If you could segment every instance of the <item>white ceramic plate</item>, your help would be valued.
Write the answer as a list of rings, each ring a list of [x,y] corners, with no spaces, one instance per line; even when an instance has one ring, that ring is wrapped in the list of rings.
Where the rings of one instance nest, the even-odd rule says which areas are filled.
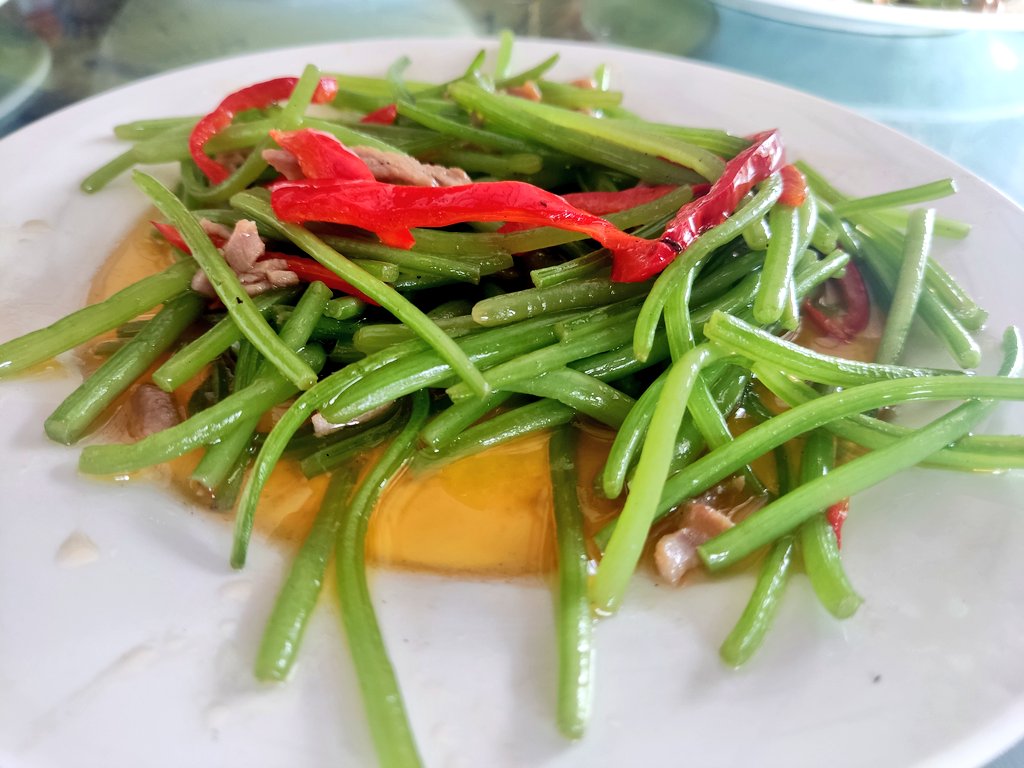
[[[881,35],[925,35],[977,30],[1012,32],[1024,30],[1024,14],[1019,3],[1011,3],[1011,9],[990,13],[891,5],[878,5],[860,0],[712,0],[717,4],[762,17],[799,25],[855,33]]]
[[[740,673],[724,668],[715,651],[748,597],[753,577],[740,575],[679,592],[636,579],[620,616],[600,624],[596,708],[589,734],[577,745],[560,739],[553,724],[554,656],[550,594],[543,583],[474,583],[413,574],[374,573],[373,592],[423,755],[429,766],[614,766],[701,762],[701,766],[962,766],[979,764],[1007,747],[1024,733],[1024,518],[1020,475],[989,478],[914,471],[856,498],[844,540],[848,570],[867,601],[855,618],[838,624],[821,611],[801,576],[793,579],[776,626],[758,656]],[[41,422],[78,379],[73,373],[0,383],[0,763],[4,768],[244,765],[373,765],[367,730],[335,613],[325,604],[313,622],[298,670],[287,687],[257,686],[249,672],[257,637],[283,570],[283,555],[268,545],[256,545],[246,572],[228,569],[229,528],[158,488],[101,482],[76,475],[77,452],[46,442]],[[7,174],[0,214],[0,333],[7,338],[44,324],[81,304],[90,276],[146,205],[126,179],[94,197],[78,193],[77,182],[118,150],[109,128],[121,120],[206,110],[235,86],[299,70],[307,62],[344,71],[380,74],[399,53],[413,57],[412,77],[444,79],[462,70],[480,42],[406,39],[277,51],[178,71],[90,99],[0,141],[0,164]],[[963,193],[940,207],[977,225],[969,241],[942,248],[942,257],[991,311],[994,329],[1021,318],[1023,212],[970,174],[900,135],[827,103],[766,83],[672,58],[560,43],[559,76],[575,77],[609,61],[632,109],[650,117],[747,132],[779,126],[794,158],[805,157],[851,193],[871,193],[953,174]],[[89,537],[99,551],[96,561],[72,569],[55,553],[76,531]],[[517,63],[535,62],[553,50],[549,43],[523,42],[517,48]],[[1024,432],[1024,413],[1008,407],[988,427]]]

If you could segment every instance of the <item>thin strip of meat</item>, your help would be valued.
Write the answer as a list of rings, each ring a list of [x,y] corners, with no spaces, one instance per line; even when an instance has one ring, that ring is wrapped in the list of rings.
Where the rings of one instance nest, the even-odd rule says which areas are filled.
[[[752,497],[737,505],[722,509],[718,504],[725,493],[734,493],[742,489],[733,484],[742,482],[741,477],[731,482],[717,486],[701,496],[686,503],[683,510],[682,523],[678,530],[664,535],[657,542],[654,549],[655,565],[660,576],[671,584],[677,584],[687,572],[700,565],[697,547],[734,526],[734,519],[737,515],[748,514],[763,505],[766,500],[762,497]]]
[[[172,395],[147,382],[136,388],[130,399],[128,426],[129,433],[136,441],[176,425],[182,420]]]
[[[289,287],[301,282],[295,272],[289,270],[284,259],[263,258],[266,252],[265,244],[261,238],[254,222],[244,219],[236,223],[232,231],[203,219],[200,223],[203,228],[215,241],[227,238],[220,250],[229,266],[234,270],[248,295],[253,296],[275,288]],[[191,283],[192,291],[214,299],[216,294],[206,274],[200,270],[195,275]]]
[[[392,152],[385,152],[375,148],[363,146],[350,147],[367,165],[377,181],[388,183],[416,186],[441,187],[456,186],[473,183],[467,173],[460,168],[426,164],[412,157]]]

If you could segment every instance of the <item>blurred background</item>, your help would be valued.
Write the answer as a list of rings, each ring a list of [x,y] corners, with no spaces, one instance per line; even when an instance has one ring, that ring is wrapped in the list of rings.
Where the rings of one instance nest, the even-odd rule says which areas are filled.
[[[492,35],[505,27],[522,36],[583,40],[653,50],[686,57],[778,82],[838,102],[903,132],[959,162],[1020,203],[1024,203],[1024,14],[1012,9],[1024,0],[1008,0],[1008,8],[995,12],[879,5],[855,0],[395,0],[0,0],[0,137],[85,97],[136,79],[208,59],[283,46],[374,37]],[[1024,768],[1024,744],[992,764],[991,768]],[[957,4],[961,0],[922,0]]]

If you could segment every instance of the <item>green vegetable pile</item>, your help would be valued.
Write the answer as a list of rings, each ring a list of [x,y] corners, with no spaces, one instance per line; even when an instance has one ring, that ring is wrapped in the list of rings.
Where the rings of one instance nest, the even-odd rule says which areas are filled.
[[[638,283],[612,280],[613,254],[579,232],[552,226],[500,230],[481,222],[415,230],[412,249],[395,248],[358,229],[283,221],[264,185],[278,177],[261,153],[276,146],[268,132],[315,128],[345,143],[466,169],[476,181],[520,180],[559,194],[630,191],[640,185],[670,185],[666,193],[605,216],[619,229],[656,240],[682,207],[719,179],[750,141],[719,130],[649,123],[624,110],[602,67],[590,87],[545,79],[557,56],[519,74],[510,74],[511,36],[501,39],[496,65],[485,69],[483,51],[457,80],[437,85],[405,80],[402,60],[383,79],[338,75],[334,104],[308,109],[322,73],[310,66],[283,103],[243,111],[204,146],[209,155],[241,152],[245,157],[223,182],[209,183],[196,165],[188,142],[199,117],[143,120],[114,129],[131,147],[82,183],[92,193],[135,165],[181,163],[181,183],[172,191],[138,170],[133,179],[185,243],[172,266],[50,326],[0,345],[0,376],[9,376],[115,330],[99,348],[107,360],[54,411],[44,426],[51,439],[71,445],[89,434],[116,400],[144,379],[169,393],[201,375],[185,421],[130,444],[88,444],[81,453],[80,471],[101,476],[129,473],[201,449],[193,480],[236,516],[232,565],[243,567],[261,489],[282,456],[298,459],[306,475],[331,474],[323,507],[278,597],[254,667],[260,680],[283,680],[290,672],[331,557],[335,559],[342,620],[382,765],[415,766],[420,760],[370,599],[365,568],[365,535],[376,501],[405,466],[420,472],[531,433],[548,430],[558,539],[558,723],[567,737],[581,737],[591,705],[593,617],[617,610],[656,521],[729,477],[742,476],[748,494],[765,496],[765,506],[697,548],[705,567],[718,572],[763,549],[757,588],[720,652],[727,663],[741,665],[755,651],[769,627],[785,583],[799,561],[824,606],[838,618],[850,617],[862,601],[844,573],[827,507],[914,465],[991,472],[1024,467],[1024,437],[970,434],[1001,400],[1023,400],[1021,335],[1007,328],[1003,363],[996,376],[973,375],[985,313],[930,255],[933,238],[964,238],[967,226],[913,206],[953,192],[950,180],[864,198],[844,196],[802,162],[793,175],[806,189],[798,204],[783,203],[784,173],[771,172],[716,224],[700,232],[658,276]],[[273,250],[324,266],[332,278],[250,295],[200,224],[201,219],[229,226],[248,218]],[[812,352],[786,340],[813,313],[841,343],[850,317],[867,312],[844,288],[857,271],[889,318],[876,362],[859,362]],[[584,536],[575,459],[577,426],[597,422],[616,435],[598,482],[601,494],[625,501],[621,515],[590,541]],[[902,366],[903,347],[915,322],[939,339],[955,369]],[[877,409],[926,399],[959,403],[934,421],[915,430],[877,417]],[[765,489],[749,465],[764,454],[776,456],[780,487]],[[220,300],[213,306],[189,287],[203,269]],[[740,409],[758,423],[734,438],[725,421]],[[800,466],[791,467],[781,446],[803,437]],[[856,458],[836,464],[838,440],[864,447]],[[309,425],[313,415],[347,427],[321,435]],[[540,101],[517,99],[508,90],[535,85]],[[269,433],[259,431],[264,415],[287,404]],[[363,121],[394,103],[394,121]]]

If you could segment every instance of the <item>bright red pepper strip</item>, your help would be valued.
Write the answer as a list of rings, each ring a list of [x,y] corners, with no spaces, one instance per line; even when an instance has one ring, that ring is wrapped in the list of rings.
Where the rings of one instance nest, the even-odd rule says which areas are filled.
[[[486,182],[448,187],[417,187],[387,184],[374,181],[307,181],[281,182],[271,191],[271,203],[276,215],[285,221],[296,223],[315,221],[356,226],[374,232],[386,245],[407,249],[415,243],[410,229],[414,227],[441,227],[469,221],[511,221],[570,230],[585,234],[613,251],[628,254],[658,244],[623,232],[606,220],[575,208],[560,197],[530,184],[514,181]]]
[[[370,181],[302,180],[275,184],[270,200],[277,216],[295,224],[317,221],[351,225],[372,231],[387,245],[409,249],[414,243],[411,227],[440,227],[468,221],[500,221],[561,228],[586,234],[613,252],[612,279],[631,282],[645,280],[657,274],[704,231],[720,224],[733,213],[743,197],[753,186],[781,168],[784,150],[775,130],[752,136],[751,145],[727,164],[724,172],[704,196],[682,207],[661,238],[653,241],[626,234],[607,221],[574,206],[561,197],[520,181],[490,182],[442,188],[407,187]]]
[[[570,193],[563,196],[565,200],[576,207],[593,214],[601,216],[622,211],[657,199],[675,190],[676,186],[668,185],[658,185],[656,186],[639,186],[619,191],[601,191]]]
[[[612,280],[624,282],[640,282],[658,274],[695,240],[700,234],[722,223],[736,210],[742,199],[752,187],[780,169],[783,163],[784,149],[776,131],[766,131],[751,137],[751,145],[728,162],[720,178],[713,183],[707,194],[683,206],[654,247],[617,255],[613,260]]]
[[[282,259],[287,263],[287,269],[295,273],[301,281],[308,283],[319,281],[324,283],[328,288],[345,292],[361,299],[375,306],[378,304],[357,291],[332,271],[311,259],[295,256],[274,253],[271,258]]]
[[[343,179],[352,180],[359,179],[370,180],[374,178],[372,173],[363,160],[332,135],[322,131],[307,129],[296,131],[286,132],[271,130],[270,135],[278,145],[294,155],[304,176],[309,179]]]
[[[781,194],[778,202],[793,207],[798,207],[804,203],[807,197],[807,187],[805,178],[799,169],[793,165],[786,165],[781,170],[783,185]]]
[[[273,79],[243,88],[225,97],[215,109],[198,121],[189,138],[189,147],[192,158],[212,184],[219,184],[230,176],[230,170],[206,155],[204,148],[207,141],[230,124],[235,116],[242,111],[267,107],[275,103],[289,98],[299,78],[287,77]],[[337,82],[332,78],[321,78],[312,98],[313,103],[324,103],[332,100],[337,92]]]
[[[370,180],[375,177],[363,161],[334,136],[325,132],[311,129],[302,129],[294,132],[270,131],[271,136],[281,147],[294,155],[304,176],[308,179]],[[561,198],[580,210],[599,216],[622,211],[655,200],[676,189],[673,185],[637,186],[626,190],[570,193]],[[507,224],[497,231],[502,232],[516,231],[531,228],[536,225],[516,222]],[[707,185],[699,185],[706,191]]]
[[[851,342],[853,337],[847,333],[840,319],[832,317],[819,309],[808,300],[804,302],[803,310],[803,314],[821,331],[828,337],[847,343]]]
[[[846,308],[845,325],[849,333],[855,336],[866,329],[870,318],[870,298],[865,283],[856,265],[850,262],[846,267],[844,276],[839,279],[839,287],[844,297]]]
[[[366,124],[377,124],[392,125],[396,121],[397,115],[397,105],[392,103],[378,109],[365,115],[359,122]]]
[[[848,514],[850,500],[846,499],[829,506],[825,513],[826,519],[833,529],[835,534],[838,547],[841,547],[842,532],[842,528]]]
[[[845,312],[837,317],[828,316],[808,300],[804,304],[804,314],[825,334],[840,341],[848,343],[867,328],[870,318],[870,299],[866,286],[860,273],[856,266],[851,261],[846,267],[845,275],[835,281],[843,297]]]
[[[174,226],[162,222],[150,221],[151,224],[171,246],[191,255],[191,251],[178,231]],[[217,243],[218,238],[210,238],[218,248],[223,245],[223,241]]]
[[[266,250],[263,259],[280,259],[287,263],[287,269],[295,273],[300,281],[307,282],[321,281],[329,288],[346,293],[374,306],[378,306],[377,302],[367,296],[343,280],[333,272],[311,259]],[[186,253],[192,253],[175,226],[161,222],[151,221],[151,223],[169,244]],[[220,249],[227,240],[215,235],[209,235],[211,242]]]
[[[603,191],[570,193],[562,196],[564,200],[580,210],[599,216],[620,212],[655,200],[677,188],[668,184],[657,186],[640,186],[618,191]],[[503,233],[529,229],[533,226],[522,223],[507,223],[497,231]]]

